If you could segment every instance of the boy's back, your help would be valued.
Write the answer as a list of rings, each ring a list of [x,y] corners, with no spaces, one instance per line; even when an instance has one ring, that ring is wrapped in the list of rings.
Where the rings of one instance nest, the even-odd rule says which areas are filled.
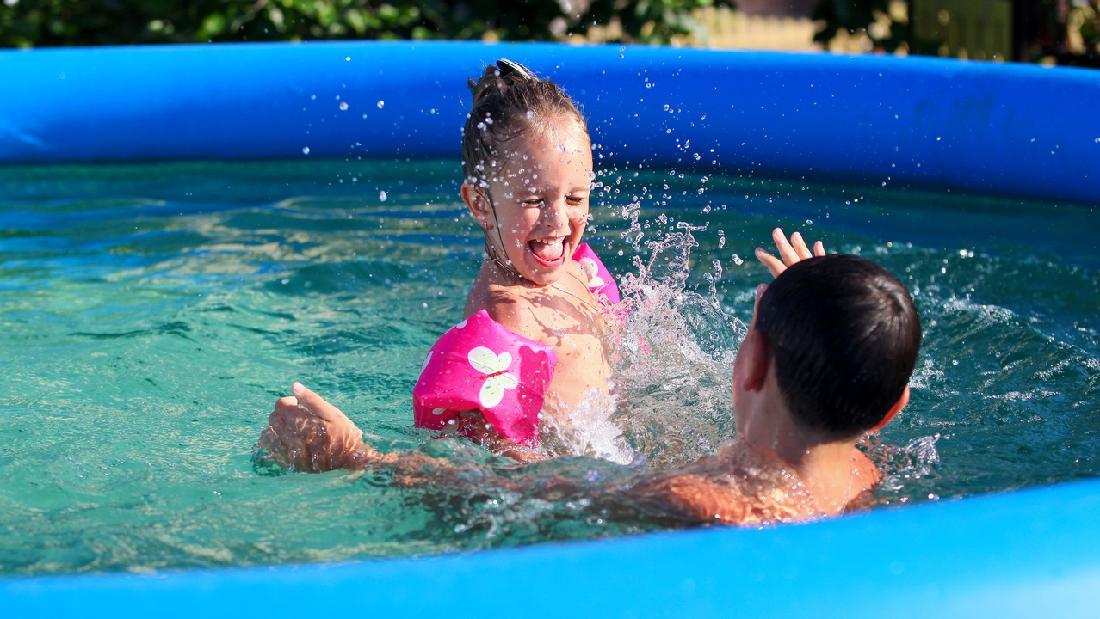
[[[759,287],[753,321],[736,357],[733,375],[734,407],[738,438],[715,455],[636,486],[639,492],[662,499],[673,511],[690,518],[745,524],[804,519],[837,514],[866,503],[881,475],[867,456],[856,447],[864,435],[881,427],[909,401],[908,381],[914,367],[921,337],[919,319],[908,291],[894,276],[875,264],[856,256],[828,255],[794,261],[769,287]]]

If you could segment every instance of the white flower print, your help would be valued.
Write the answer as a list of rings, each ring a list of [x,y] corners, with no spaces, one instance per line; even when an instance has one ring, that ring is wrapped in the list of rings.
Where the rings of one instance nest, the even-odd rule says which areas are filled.
[[[598,267],[595,261],[591,258],[583,258],[578,262],[588,279],[588,287],[591,289],[598,289],[603,287],[606,283],[598,274]]]
[[[468,353],[468,361],[475,370],[487,375],[486,379],[479,392],[479,401],[484,408],[493,408],[501,402],[507,389],[515,389],[518,384],[518,379],[507,371],[511,364],[512,359],[510,353],[504,352],[497,354],[487,347],[477,346]]]

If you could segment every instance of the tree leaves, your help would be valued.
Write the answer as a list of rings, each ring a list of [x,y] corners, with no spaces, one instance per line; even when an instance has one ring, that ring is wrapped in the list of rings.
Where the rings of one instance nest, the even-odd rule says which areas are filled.
[[[675,36],[689,33],[697,27],[691,11],[708,6],[734,6],[731,0],[592,0],[586,3],[567,0],[518,0],[505,4],[492,0],[0,0],[0,46],[13,47],[83,45],[335,39],[451,39],[560,40],[572,34],[586,35],[594,27],[620,26],[622,42],[667,43]]]

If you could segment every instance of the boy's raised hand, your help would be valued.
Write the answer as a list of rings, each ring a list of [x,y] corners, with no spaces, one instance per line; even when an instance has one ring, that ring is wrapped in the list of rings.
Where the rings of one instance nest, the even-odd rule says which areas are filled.
[[[269,427],[263,432],[257,448],[267,451],[279,464],[308,472],[318,472],[354,466],[360,461],[366,452],[374,452],[363,443],[361,430],[339,409],[296,381],[291,388],[295,395],[279,398],[269,418]]]
[[[781,228],[774,228],[772,236],[779,254],[780,258],[776,258],[762,248],[756,248],[755,253],[757,258],[771,273],[775,277],[797,262],[815,256],[822,256],[826,254],[824,246],[821,241],[815,242],[811,250],[799,232],[792,233],[789,241]]]

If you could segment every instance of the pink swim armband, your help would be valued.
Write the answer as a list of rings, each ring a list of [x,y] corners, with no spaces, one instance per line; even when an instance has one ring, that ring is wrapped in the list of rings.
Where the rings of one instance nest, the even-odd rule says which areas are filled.
[[[586,243],[580,243],[573,254],[573,260],[579,264],[588,279],[587,283],[590,290],[599,297],[604,297],[610,305],[615,305],[621,302],[621,294],[613,277],[591,247]]]
[[[430,350],[420,377],[413,390],[414,422],[417,427],[438,430],[444,429],[464,411],[479,410],[487,421],[502,437],[533,446],[539,438],[539,416],[556,362],[556,355],[551,347],[514,334],[494,320],[482,309],[446,332]]]

